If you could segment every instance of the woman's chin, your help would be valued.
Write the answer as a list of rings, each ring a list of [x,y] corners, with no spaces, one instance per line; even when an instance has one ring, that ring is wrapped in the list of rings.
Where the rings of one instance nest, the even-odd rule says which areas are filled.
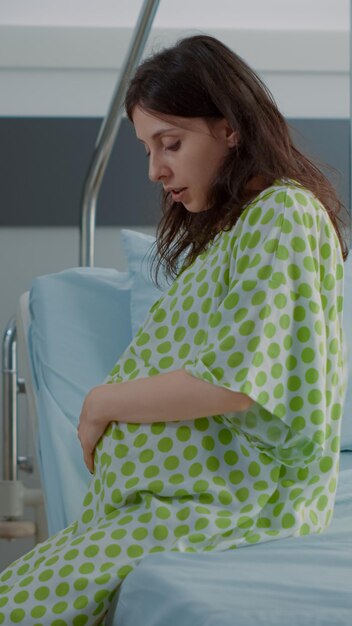
[[[190,203],[184,204],[186,203],[182,203],[184,207],[188,212],[193,213],[199,213],[205,210],[203,207],[196,206],[195,204]]]

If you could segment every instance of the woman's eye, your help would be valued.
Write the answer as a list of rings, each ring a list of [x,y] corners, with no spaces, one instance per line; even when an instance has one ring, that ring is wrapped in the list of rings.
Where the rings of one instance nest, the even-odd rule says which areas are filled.
[[[177,151],[179,148],[181,143],[180,140],[179,140],[174,143],[170,145],[165,146],[164,149],[166,150]]]
[[[177,151],[179,148],[181,144],[181,142],[182,141],[178,140],[172,144],[168,145],[166,145],[163,147],[164,151],[170,150],[173,151]],[[151,153],[150,151],[146,151],[146,157],[149,158]]]

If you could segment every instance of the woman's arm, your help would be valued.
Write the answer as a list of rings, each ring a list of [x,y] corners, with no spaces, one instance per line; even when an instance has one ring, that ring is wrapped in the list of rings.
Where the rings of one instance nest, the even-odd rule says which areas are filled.
[[[132,423],[149,423],[165,421],[184,421],[212,415],[245,410],[251,405],[252,401],[247,395],[229,390],[197,378],[182,369],[146,378],[137,379],[116,384],[106,384],[95,387],[89,392],[84,401],[80,418],[78,433],[84,453],[85,461],[89,469],[93,466],[92,457],[96,444],[111,421],[118,421]]]

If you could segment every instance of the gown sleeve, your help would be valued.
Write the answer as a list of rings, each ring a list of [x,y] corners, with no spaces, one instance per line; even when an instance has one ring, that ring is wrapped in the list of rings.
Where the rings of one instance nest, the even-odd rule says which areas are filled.
[[[342,366],[342,332],[341,328],[343,265],[338,239],[325,209],[309,194],[288,188],[269,200],[246,209],[239,220],[237,235],[229,241],[231,257],[228,279],[228,291],[217,310],[210,315],[207,341],[193,362],[184,365],[187,372],[208,382],[247,394],[254,402],[248,411],[230,413],[222,416],[235,432],[242,435],[262,452],[288,466],[304,465],[322,456],[332,420],[339,419],[341,408],[330,388],[335,377],[335,385]]]

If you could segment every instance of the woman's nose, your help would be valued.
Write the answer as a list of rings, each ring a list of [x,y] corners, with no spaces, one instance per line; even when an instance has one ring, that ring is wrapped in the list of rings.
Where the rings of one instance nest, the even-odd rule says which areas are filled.
[[[149,158],[149,179],[153,182],[159,182],[168,175],[168,169],[165,165],[160,157],[156,157],[151,154]]]

